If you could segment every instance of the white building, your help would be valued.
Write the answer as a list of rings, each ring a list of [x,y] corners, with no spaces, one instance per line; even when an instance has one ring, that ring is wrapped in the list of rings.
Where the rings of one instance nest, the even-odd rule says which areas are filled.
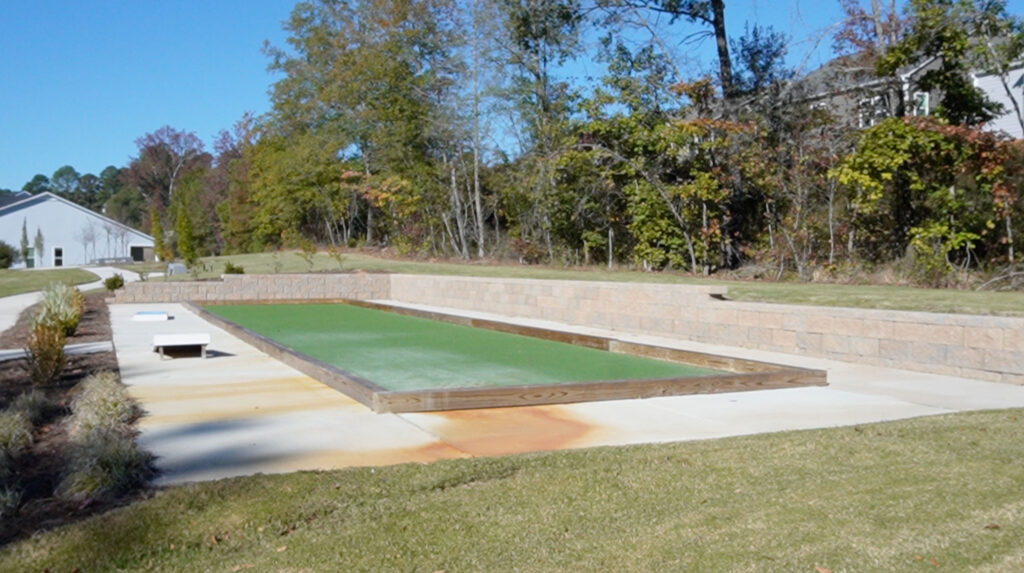
[[[20,251],[24,228],[28,237],[29,251],[28,261],[20,261],[14,267],[50,267],[73,266],[116,260],[153,261],[154,241],[152,237],[53,194],[46,192],[15,201],[0,207],[0,240]],[[38,233],[42,238],[42,252],[36,252],[35,244]]]
[[[997,75],[982,75],[974,77],[974,85],[986,94],[990,100],[1002,104],[1004,108],[1004,113],[987,124],[986,128],[991,130],[1004,132],[1014,139],[1024,139],[1024,129],[1013,103],[1022,108],[1020,113],[1024,113],[1024,65],[1013,69],[1004,77]]]

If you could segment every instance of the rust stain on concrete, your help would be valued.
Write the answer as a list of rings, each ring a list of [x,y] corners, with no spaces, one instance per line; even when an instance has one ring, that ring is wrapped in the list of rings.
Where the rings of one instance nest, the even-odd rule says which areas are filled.
[[[441,442],[435,442],[416,447],[368,450],[364,451],[346,451],[336,450],[301,453],[265,464],[260,471],[277,472],[286,472],[311,469],[324,470],[340,469],[352,467],[364,467],[392,465],[404,463],[427,463],[441,460],[470,457],[466,453]]]
[[[572,411],[562,406],[535,406],[451,411],[432,413],[427,416],[443,419],[443,423],[430,429],[442,440],[474,456],[495,456],[508,454],[562,449],[587,445],[584,440],[596,428],[572,415]]]

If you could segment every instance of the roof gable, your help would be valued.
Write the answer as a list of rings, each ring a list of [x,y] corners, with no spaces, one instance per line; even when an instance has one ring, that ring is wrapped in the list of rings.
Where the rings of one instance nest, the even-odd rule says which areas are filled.
[[[141,236],[153,241],[153,237],[105,216],[92,210],[58,196],[50,192],[44,192],[36,195],[31,195],[25,198],[0,207],[0,217],[7,214],[32,205],[34,203],[38,203],[53,200],[99,219],[105,223],[112,225],[116,227]]]

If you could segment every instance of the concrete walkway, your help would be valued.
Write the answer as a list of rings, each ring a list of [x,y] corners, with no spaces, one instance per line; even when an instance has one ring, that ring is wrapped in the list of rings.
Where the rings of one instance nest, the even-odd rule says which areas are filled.
[[[258,473],[365,466],[570,448],[705,439],[746,434],[858,424],[977,409],[1024,407],[1024,387],[679,341],[594,330],[527,320],[518,323],[612,336],[635,341],[828,370],[830,387],[819,387],[529,407],[404,414],[377,414],[351,399],[261,353],[175,304],[111,305],[114,340],[123,379],[147,413],[140,421],[140,443],[156,455],[162,483],[176,483]],[[210,332],[210,358],[160,359],[150,344],[155,333]],[[174,320],[159,322],[134,322],[131,316],[142,310],[167,310]],[[479,313],[459,313],[493,319],[501,317]]]
[[[97,342],[91,342],[65,345],[64,349],[65,355],[75,355],[88,354],[102,352],[109,352],[114,350],[113,345],[111,341],[101,341]],[[18,359],[24,357],[26,353],[25,349],[5,349],[0,351],[0,362],[8,361]]]
[[[0,298],[0,333],[15,325],[22,311],[39,301],[42,293],[38,291]],[[118,272],[124,277],[125,283],[139,280],[139,274],[112,267],[102,266],[104,267],[63,267],[67,268],[80,268],[97,275],[99,280],[77,286],[79,290],[86,291],[104,287],[103,281]],[[35,272],[32,270],[23,270],[19,272]],[[50,268],[38,270],[55,270]]]

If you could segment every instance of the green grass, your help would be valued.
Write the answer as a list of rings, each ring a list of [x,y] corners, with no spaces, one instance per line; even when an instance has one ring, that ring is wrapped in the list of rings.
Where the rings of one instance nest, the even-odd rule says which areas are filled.
[[[135,263],[124,263],[111,265],[115,268],[136,273],[162,273],[165,271],[167,264],[162,262],[137,262]]]
[[[140,570],[153,571],[515,571],[815,571],[816,567],[836,571],[960,571],[1015,571],[1024,569],[1024,441],[1020,440],[1024,410],[949,415],[865,426],[683,443],[595,449],[350,470],[241,478],[166,489],[153,498],[74,525],[43,533],[0,550],[0,571]]]
[[[342,304],[306,304],[302,305],[248,305],[210,306],[207,310],[310,356],[357,375],[390,390],[505,386],[610,380],[671,378],[722,373],[704,368],[587,348],[573,345]]]
[[[491,277],[718,285],[728,286],[730,299],[743,301],[938,312],[1024,316],[1024,292],[1006,292],[916,288],[910,287],[787,282],[723,280],[669,272],[652,273],[627,270],[608,270],[602,267],[578,268],[471,263],[416,261],[375,257],[365,253],[354,252],[345,254],[341,264],[322,252],[313,258],[313,271],[359,270],[417,274],[457,275]],[[210,270],[200,273],[200,278],[219,278],[226,261],[243,266],[247,274],[308,272],[309,265],[295,252],[285,252],[275,255],[270,253],[238,255],[207,258],[204,262]],[[187,275],[179,280],[191,280]]]
[[[93,273],[80,269],[38,270],[14,270],[6,269],[0,271],[0,297],[42,290],[52,282],[62,282],[75,285],[96,281],[100,278]]]

